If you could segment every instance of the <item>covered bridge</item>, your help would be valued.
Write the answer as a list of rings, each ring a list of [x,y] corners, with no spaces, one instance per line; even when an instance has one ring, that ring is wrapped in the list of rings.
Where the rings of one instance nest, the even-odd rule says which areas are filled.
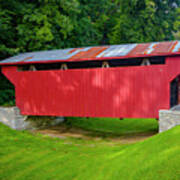
[[[75,48],[26,53],[21,54],[4,60],[0,62],[2,69],[2,73],[15,85],[16,103],[23,115],[69,116],[88,117],[117,117],[122,118],[126,117],[131,118],[158,118],[158,111],[161,109],[168,109],[180,102],[179,90],[180,58],[180,42],[175,41],[169,42],[160,42],[137,44],[116,45],[95,47]]]

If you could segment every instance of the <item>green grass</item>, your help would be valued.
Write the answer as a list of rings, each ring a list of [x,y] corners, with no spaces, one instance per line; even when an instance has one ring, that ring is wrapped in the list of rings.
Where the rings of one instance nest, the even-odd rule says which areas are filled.
[[[180,127],[178,126],[166,132],[154,136],[144,141],[132,144],[114,144],[109,145],[105,139],[97,140],[89,140],[74,138],[59,139],[30,133],[25,131],[14,131],[5,126],[0,123],[0,179],[3,180],[31,179],[36,180],[56,179],[69,180],[73,179],[80,180],[104,180],[109,179],[115,180],[119,179],[126,180],[180,180]],[[135,121],[139,126],[134,125],[135,128],[125,126],[130,126],[133,121],[131,120],[114,122],[110,120],[104,120],[104,127],[97,127],[98,123],[101,123],[94,120],[94,124],[83,124],[82,118],[79,125],[77,118],[72,122],[73,119],[69,120],[69,124],[84,127],[90,130],[106,132],[113,132],[121,134],[125,134],[125,129],[129,129],[129,132],[141,131],[154,131],[157,125],[155,123],[153,128],[147,127],[156,121],[138,120],[142,122]],[[121,131],[117,128],[121,126]],[[144,121],[144,129],[142,124]],[[110,125],[108,127],[108,121]],[[119,122],[122,125],[118,125]],[[121,123],[124,123],[124,127]]]
[[[131,135],[143,133],[149,133],[147,132],[153,133],[158,132],[158,124],[157,120],[153,119],[125,119],[121,120],[117,118],[116,119],[108,118],[84,118],[68,117],[67,120],[66,124],[73,127],[76,127],[91,131],[92,132],[96,134],[101,134],[109,136],[114,136],[129,135],[127,134]]]

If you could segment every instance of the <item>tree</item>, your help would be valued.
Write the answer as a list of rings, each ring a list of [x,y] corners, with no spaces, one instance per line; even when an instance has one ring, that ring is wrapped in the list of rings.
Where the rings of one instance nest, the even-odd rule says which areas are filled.
[[[176,11],[176,19],[174,23],[174,28],[175,30],[174,35],[176,39],[180,40],[180,8],[177,8]]]
[[[53,49],[57,49],[73,47],[90,46],[94,45],[136,42],[145,42],[154,41],[169,40],[174,38],[174,32],[175,30],[178,34],[179,22],[177,14],[175,14],[177,7],[179,7],[179,0],[98,0],[67,0],[33,0],[29,1],[25,0],[0,0],[0,59],[22,52]]]
[[[175,18],[175,10],[178,5],[179,1],[177,0],[127,0],[125,1],[121,0],[115,1],[120,8],[118,13],[118,17],[116,19],[116,23],[111,34],[109,34],[110,41],[112,44],[117,43],[124,43],[147,42],[152,41],[173,40],[173,32],[174,30],[173,25]]]
[[[1,58],[20,52],[40,50],[49,49],[69,47],[73,45],[69,43],[68,39],[71,35],[73,30],[77,23],[77,17],[79,13],[78,5],[79,6],[78,1],[74,0],[68,0],[70,1],[62,0],[50,1],[44,0],[34,1],[28,2],[24,0],[18,0],[16,1],[9,0],[0,2],[0,31],[3,35],[0,38],[0,50]]]

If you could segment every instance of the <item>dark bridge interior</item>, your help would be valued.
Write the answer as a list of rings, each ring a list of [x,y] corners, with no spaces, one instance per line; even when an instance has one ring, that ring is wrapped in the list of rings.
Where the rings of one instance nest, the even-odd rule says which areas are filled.
[[[171,108],[179,104],[180,104],[180,75],[178,76],[173,80],[171,81],[170,88],[170,106]]]

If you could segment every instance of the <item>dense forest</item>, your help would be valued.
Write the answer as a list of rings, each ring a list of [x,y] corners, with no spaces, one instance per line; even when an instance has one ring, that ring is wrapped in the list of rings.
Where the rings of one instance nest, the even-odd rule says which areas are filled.
[[[57,49],[73,47],[90,46],[108,44],[115,44],[171,40],[180,38],[180,0],[0,0],[0,60],[19,53],[33,51],[42,50]],[[0,105],[4,104],[4,102],[10,99],[12,100],[14,92],[12,86],[7,85],[7,81],[3,80],[2,74],[0,74]],[[8,87],[11,87],[9,92]]]
[[[159,41],[166,40],[172,40],[179,37],[180,21],[180,0],[97,0],[26,0],[0,0],[0,59],[22,52],[41,50],[66,48],[107,44],[115,44],[139,42]]]

